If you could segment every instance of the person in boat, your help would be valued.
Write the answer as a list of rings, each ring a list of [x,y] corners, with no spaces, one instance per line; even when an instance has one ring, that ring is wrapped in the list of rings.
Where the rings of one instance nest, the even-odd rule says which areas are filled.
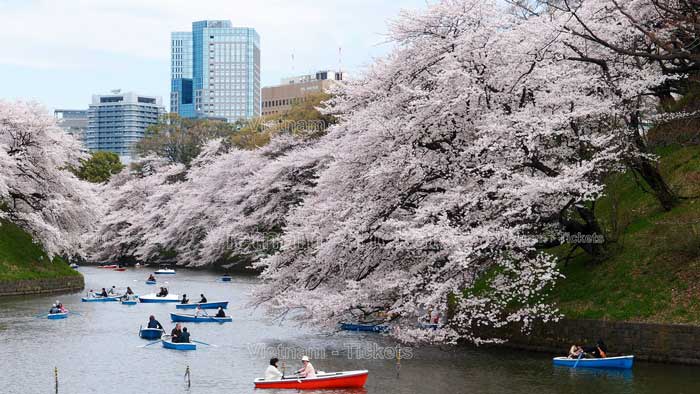
[[[109,291],[108,293],[109,295],[113,295],[117,294],[116,290],[116,286],[112,286]]]
[[[182,334],[182,331],[181,324],[177,323],[175,327],[171,332],[171,341],[174,343],[178,343]]]
[[[278,380],[283,378],[283,373],[278,369],[278,365],[279,359],[275,357],[270,359],[270,362],[265,372],[264,377],[265,380]]]
[[[220,318],[226,317],[225,313],[223,309],[224,308],[220,306],[218,309],[218,310],[215,317]]]
[[[60,301],[57,300],[56,302],[56,306],[60,313],[66,313],[67,311],[67,310]]]
[[[156,281],[156,280],[153,274],[150,274],[147,280],[150,281]]]
[[[315,369],[312,364],[311,364],[308,356],[303,356],[301,360],[303,365],[303,367],[295,372],[301,377],[306,378],[315,378],[316,374]]]
[[[156,296],[159,297],[166,297],[168,295],[168,291],[167,288],[161,286],[160,291]]]
[[[204,294],[200,294],[201,299],[200,300],[198,303],[206,303],[208,302],[206,296],[205,298]]]
[[[433,324],[439,324],[440,318],[441,316],[439,311],[437,308],[433,308],[430,312],[430,323]]]
[[[569,355],[570,358],[590,357],[597,358],[607,358],[607,347],[603,341],[599,338],[595,346],[584,346],[574,345],[570,348]]]
[[[204,311],[204,309],[201,308],[201,305],[197,305],[197,307],[195,311],[195,317],[205,316],[209,316],[205,309]]]
[[[181,304],[188,304],[189,300],[188,301],[187,296],[188,295],[184,294],[182,296]]]
[[[133,290],[129,287],[127,287],[126,292],[127,295],[134,295],[134,294]]]
[[[58,308],[56,304],[53,304],[49,311],[49,314],[52,314],[61,313],[61,312]]]
[[[105,288],[102,288],[102,290],[100,294],[101,297],[107,297],[109,296]]]
[[[187,328],[185,327],[184,327],[178,341],[178,343],[189,343],[190,341],[190,335]]]
[[[152,329],[163,329],[163,326],[158,322],[152,314],[150,317],[149,315],[149,321],[147,327],[147,328]]]

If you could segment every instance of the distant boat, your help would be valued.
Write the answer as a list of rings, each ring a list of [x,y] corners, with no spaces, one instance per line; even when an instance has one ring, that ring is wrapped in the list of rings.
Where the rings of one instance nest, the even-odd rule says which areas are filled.
[[[198,323],[211,322],[218,323],[231,322],[233,318],[229,316],[225,317],[203,316],[196,317],[193,315],[180,314],[170,313],[171,319],[174,322],[187,322]]]
[[[75,263],[71,263],[70,266],[70,268],[76,269],[79,268],[79,265]]]
[[[119,301],[120,297],[121,296],[113,296],[103,297],[99,296],[101,297],[82,297],[81,300],[83,302],[114,302]]]
[[[165,274],[176,274],[176,272],[174,269],[166,268],[162,268],[155,271],[154,274],[162,275]]]
[[[219,302],[210,302],[198,304],[199,303],[185,304],[177,304],[175,309],[195,309],[199,306],[201,306],[201,309],[218,309],[218,307],[223,307],[221,308],[226,309],[228,305],[228,301],[223,301]]]
[[[144,339],[148,339],[151,340],[156,339],[160,339],[164,332],[162,329],[152,328],[140,328],[139,332],[139,336]]]
[[[145,284],[146,283],[148,285],[154,285],[156,284],[156,280],[146,280]]]
[[[126,268],[122,267],[117,267],[119,268],[115,268],[112,270],[121,272],[126,271]]]
[[[264,389],[331,389],[354,388],[362,388],[365,384],[368,377],[368,370],[358,370],[356,371],[330,372],[324,373],[317,373],[316,378],[302,378],[294,376],[286,376],[281,379],[269,380],[262,378],[255,379],[254,383],[255,388]]]
[[[220,278],[220,280],[223,282],[230,282],[232,281],[232,277],[228,275],[225,275]]]
[[[626,369],[631,369],[633,365],[634,356],[630,355],[626,356],[601,358],[581,358],[581,359],[565,357],[557,357],[553,358],[553,364],[559,366],[585,368],[603,368]]]
[[[48,319],[53,320],[62,319],[66,319],[68,316],[68,312],[64,312],[62,313],[49,313],[47,316]]]
[[[156,293],[152,293],[139,297],[140,302],[145,303],[176,303],[180,301],[180,296],[174,294],[170,294],[164,297],[156,297]]]
[[[375,332],[385,332],[389,330],[389,326],[385,325],[377,324],[371,324],[349,323],[341,323],[339,327],[343,330],[352,331]]]
[[[108,269],[112,269],[117,268],[119,267],[116,265],[101,265],[96,268]]]
[[[178,350],[186,351],[187,350],[196,350],[196,344],[194,343],[174,343],[170,341],[164,340],[162,342],[164,348]]]

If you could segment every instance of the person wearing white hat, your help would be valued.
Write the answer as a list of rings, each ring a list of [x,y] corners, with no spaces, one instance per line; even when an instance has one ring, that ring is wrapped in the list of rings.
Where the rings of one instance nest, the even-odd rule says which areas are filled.
[[[301,360],[303,364],[303,368],[295,372],[301,377],[306,378],[315,378],[316,374],[315,369],[312,364],[311,364],[308,356],[303,356]]]

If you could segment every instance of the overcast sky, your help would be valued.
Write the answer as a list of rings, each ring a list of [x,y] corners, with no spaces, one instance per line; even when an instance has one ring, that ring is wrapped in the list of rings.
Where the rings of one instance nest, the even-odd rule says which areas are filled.
[[[390,47],[386,42],[387,20],[395,18],[401,9],[424,9],[427,0],[257,0],[30,0],[0,0],[0,99],[35,99],[50,108],[86,108],[93,93],[104,93],[115,88],[162,96],[166,107],[169,100],[169,39],[171,31],[190,31],[192,21],[208,19],[230,19],[234,26],[254,27],[261,36],[262,86],[277,84],[280,78],[327,68],[337,69],[339,63],[338,48],[342,46],[342,65],[344,70],[357,73],[373,59],[386,53]]]

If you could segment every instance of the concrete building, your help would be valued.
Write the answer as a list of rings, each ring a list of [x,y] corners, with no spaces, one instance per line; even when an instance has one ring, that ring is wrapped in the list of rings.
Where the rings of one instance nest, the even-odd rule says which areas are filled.
[[[343,73],[332,71],[324,70],[316,73],[303,75],[282,79],[280,85],[262,88],[262,115],[274,115],[289,110],[294,103],[301,102],[306,96],[327,91],[336,83],[343,80]]]
[[[111,94],[103,95],[93,95],[91,104],[88,111],[88,125],[85,139],[87,148],[91,151],[109,151],[118,154],[123,162],[130,162],[133,156],[133,146],[142,138],[147,127],[158,122],[160,116],[165,112],[160,97],[142,95],[132,92],[123,93],[119,90],[114,90]]]
[[[62,128],[67,133],[74,136],[77,139],[85,146],[85,136],[88,125],[88,110],[55,109],[54,113],[54,117],[58,126]]]
[[[248,119],[260,115],[260,39],[258,33],[252,28],[233,27],[230,21],[224,20],[193,21],[191,32],[171,32],[171,87],[170,108],[172,112],[188,118],[224,118],[231,122],[241,119]]]

